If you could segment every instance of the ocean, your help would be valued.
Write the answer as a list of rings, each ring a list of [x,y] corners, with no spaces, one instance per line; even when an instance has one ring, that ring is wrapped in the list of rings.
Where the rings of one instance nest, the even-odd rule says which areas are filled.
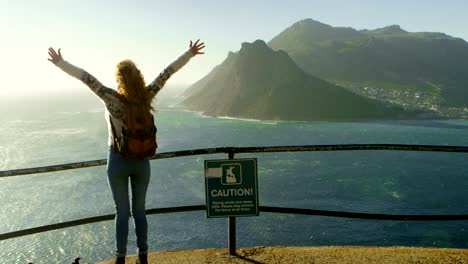
[[[468,154],[394,151],[344,151],[332,152],[241,154],[238,158],[258,158],[259,195],[260,205],[371,213],[402,214],[467,214]],[[468,146],[468,120],[380,121],[358,122],[305,122],[263,121],[208,117],[173,106],[180,99],[168,97],[158,98],[156,118],[158,133],[159,153],[194,148],[332,144],[423,144]],[[102,103],[90,93],[76,95],[36,96],[0,99],[0,170],[15,169],[107,158],[107,131]],[[430,222],[379,221],[265,213],[261,212],[259,217],[246,217],[237,219],[237,247],[250,247],[263,245],[308,246],[336,245],[405,246],[468,248],[468,223],[462,221]],[[113,213],[114,208],[104,166],[90,168],[23,176],[0,178],[0,233],[8,232],[71,220]],[[114,221],[103,222],[0,241],[0,263],[71,263],[77,257],[81,257],[83,262],[94,262],[112,258],[114,253]],[[205,204],[203,165],[204,160],[226,158],[221,154],[151,161],[152,175],[147,197],[147,208],[153,208]],[[227,219],[206,219],[205,211],[148,216],[150,251],[219,248],[227,248]],[[136,254],[135,236],[132,225],[129,234],[128,254]]]

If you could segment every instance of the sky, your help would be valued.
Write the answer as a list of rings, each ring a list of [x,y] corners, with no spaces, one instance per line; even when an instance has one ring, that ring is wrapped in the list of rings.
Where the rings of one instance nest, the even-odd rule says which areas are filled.
[[[70,77],[48,61],[47,48],[62,48],[62,54],[65,60],[88,71],[108,87],[116,88],[114,75],[115,65],[124,58],[134,60],[149,83],[169,64],[188,49],[189,41],[199,39],[206,43],[205,54],[195,57],[168,81],[168,85],[189,85],[202,78],[225,59],[229,51],[239,51],[242,42],[252,42],[258,39],[268,41],[293,24],[303,19],[310,18],[335,27],[352,27],[356,29],[373,29],[395,24],[410,32],[442,32],[468,41],[468,0],[433,1],[409,0],[374,1],[368,0],[282,0],[208,0],[186,1],[134,0],[130,1],[116,0],[0,0],[0,54],[1,58],[0,69],[0,96],[5,98],[12,95],[44,95],[57,92],[71,92],[87,88],[77,80]]]

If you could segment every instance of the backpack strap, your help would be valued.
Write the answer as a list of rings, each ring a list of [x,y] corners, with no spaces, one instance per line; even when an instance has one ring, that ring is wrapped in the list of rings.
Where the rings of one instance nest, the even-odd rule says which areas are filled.
[[[117,147],[118,141],[117,134],[114,126],[112,120],[112,118],[109,114],[109,120],[111,125],[113,136],[113,149],[114,151],[118,150],[118,145]]]

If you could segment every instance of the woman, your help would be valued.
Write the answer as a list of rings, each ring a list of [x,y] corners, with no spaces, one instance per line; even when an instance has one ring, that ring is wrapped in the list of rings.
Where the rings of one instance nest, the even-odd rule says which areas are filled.
[[[116,78],[118,85],[118,90],[116,91],[103,85],[94,77],[87,72],[69,63],[63,59],[59,48],[57,53],[53,48],[49,48],[49,60],[62,70],[86,84],[104,103],[106,107],[105,116],[108,125],[109,137],[108,135],[109,152],[107,166],[108,181],[111,189],[116,209],[116,263],[125,263],[128,232],[128,225],[130,214],[130,206],[128,188],[129,178],[131,183],[132,199],[131,215],[134,219],[139,258],[142,263],[147,263],[147,221],[145,211],[145,202],[147,189],[150,178],[150,170],[149,159],[138,160],[124,159],[115,146],[114,131],[121,131],[130,105],[138,105],[142,114],[149,113],[152,108],[151,102],[155,96],[163,87],[167,80],[194,56],[205,53],[199,51],[206,47],[198,40],[194,43],[190,42],[189,49],[160,73],[158,77],[147,86],[141,73],[132,61],[125,60],[116,65]]]

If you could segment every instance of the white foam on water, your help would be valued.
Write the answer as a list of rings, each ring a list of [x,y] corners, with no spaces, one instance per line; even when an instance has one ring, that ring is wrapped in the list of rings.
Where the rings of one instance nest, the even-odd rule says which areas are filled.
[[[96,108],[94,109],[92,109],[85,112],[89,113],[104,113],[105,109],[106,108]]]
[[[77,115],[82,113],[79,111],[74,111],[72,112],[58,112],[58,114],[67,115]]]
[[[85,129],[77,128],[72,129],[70,128],[63,128],[61,129],[49,129],[37,131],[32,131],[28,134],[35,136],[52,136],[57,135],[61,136],[70,135],[82,134],[86,132],[86,130]]]
[[[400,199],[400,194],[396,191],[392,191],[394,192],[390,192],[390,195],[395,198],[398,199]]]
[[[0,146],[0,170],[12,169],[17,168],[22,164],[26,163],[25,162],[24,152],[19,148],[15,147],[15,143],[10,145],[4,146]]]
[[[206,115],[205,115],[201,112],[200,112],[202,117],[207,118],[214,118],[230,120],[239,121],[251,122],[255,122],[263,124],[267,124],[276,125],[281,121],[268,120],[264,120],[249,118],[244,118],[225,116],[220,116],[214,117]]]
[[[58,248],[59,252],[63,255],[65,255],[65,251],[60,245]]]
[[[7,153],[8,149],[6,147],[0,146],[0,170],[2,170],[7,167],[8,162],[9,164],[8,151]]]

